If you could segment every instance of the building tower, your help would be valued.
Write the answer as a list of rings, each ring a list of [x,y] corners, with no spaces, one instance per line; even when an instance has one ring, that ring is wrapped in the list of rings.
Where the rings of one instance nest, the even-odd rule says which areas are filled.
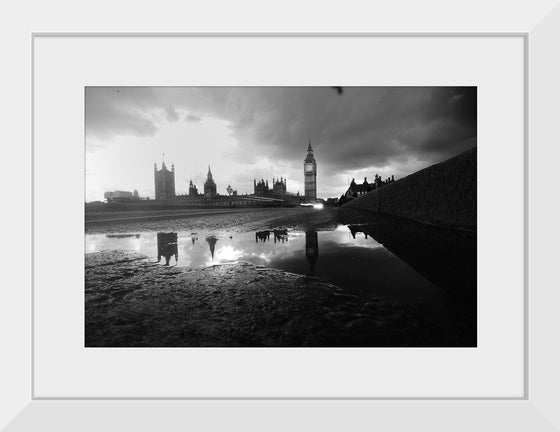
[[[287,191],[287,187],[286,186],[287,180],[282,177],[278,179],[273,178],[273,193],[278,196],[285,196]]]
[[[317,197],[316,187],[316,183],[317,165],[314,157],[310,139],[306,157],[304,161],[304,175],[305,193],[305,197],[306,201],[311,202],[316,201]]]
[[[196,186],[196,185],[193,184],[192,180],[190,180],[189,187],[189,195],[190,197],[194,197],[198,196],[198,190]]]
[[[215,246],[218,240],[215,236],[208,236],[210,237],[206,237],[206,240],[209,245],[210,250],[211,254],[212,260],[214,259],[215,250]]]
[[[213,179],[211,171],[209,166],[207,177],[207,179],[204,184],[204,194],[205,198],[212,199],[216,198],[217,192],[217,188],[216,184]]]
[[[158,263],[160,262],[162,255],[165,259],[166,263],[165,265],[169,265],[170,259],[174,255],[176,264],[178,260],[178,250],[177,233],[167,233],[161,232],[157,234]]]
[[[259,180],[258,183],[254,178],[254,194],[259,196],[263,196],[268,195],[269,191],[268,180],[265,181],[264,179]]]
[[[175,197],[174,165],[172,165],[171,171],[168,170],[164,162],[162,162],[161,170],[156,169],[158,164],[154,163],[155,194],[155,200],[166,200]]]

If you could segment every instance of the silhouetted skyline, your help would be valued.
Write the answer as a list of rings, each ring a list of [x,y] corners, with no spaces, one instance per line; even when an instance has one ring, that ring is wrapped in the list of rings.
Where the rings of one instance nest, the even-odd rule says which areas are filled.
[[[343,91],[330,87],[87,87],[86,95],[86,200],[101,200],[106,190],[138,190],[141,196],[154,196],[152,166],[164,160],[176,168],[177,193],[187,193],[189,179],[201,187],[210,163],[220,194],[226,194],[226,187],[230,185],[241,193],[252,193],[253,178],[285,177],[288,191],[303,193],[303,162],[310,137],[318,164],[317,189],[318,197],[338,196],[345,191],[351,179],[371,178],[376,174],[399,178],[476,146],[477,87],[343,87]]]

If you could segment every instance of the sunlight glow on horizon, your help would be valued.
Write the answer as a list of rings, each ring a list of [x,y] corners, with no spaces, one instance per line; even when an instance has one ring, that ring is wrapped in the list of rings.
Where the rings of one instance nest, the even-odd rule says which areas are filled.
[[[267,155],[245,154],[232,134],[230,122],[208,117],[194,123],[181,120],[174,122],[162,121],[157,132],[151,137],[119,136],[107,143],[95,138],[86,138],[86,201],[104,201],[104,192],[118,190],[132,191],[136,189],[141,197],[154,199],[154,187],[153,168],[155,162],[159,170],[163,161],[170,170],[174,164],[176,191],[177,195],[188,193],[188,184],[191,179],[201,193],[209,165],[218,187],[218,193],[224,195],[229,184],[241,194],[253,194],[253,179],[266,179],[271,183],[273,178],[283,177],[287,179],[288,191],[294,193],[303,193],[303,172],[301,167],[294,168],[287,161],[271,160]]]

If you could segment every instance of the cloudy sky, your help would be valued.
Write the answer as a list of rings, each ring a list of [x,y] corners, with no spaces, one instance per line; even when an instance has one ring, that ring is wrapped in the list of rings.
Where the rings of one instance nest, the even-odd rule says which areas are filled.
[[[476,146],[476,87],[344,87],[342,93],[330,87],[87,87],[85,97],[86,127],[86,201],[103,200],[104,191],[138,189],[140,196],[154,198],[153,166],[165,160],[167,166],[175,165],[176,193],[187,193],[190,179],[201,189],[210,164],[220,194],[225,194],[229,184],[240,193],[253,193],[253,178],[286,177],[288,191],[303,193],[303,163],[310,138],[318,166],[318,196],[324,198],[339,196],[345,191],[351,179],[373,178],[375,174],[399,178]]]

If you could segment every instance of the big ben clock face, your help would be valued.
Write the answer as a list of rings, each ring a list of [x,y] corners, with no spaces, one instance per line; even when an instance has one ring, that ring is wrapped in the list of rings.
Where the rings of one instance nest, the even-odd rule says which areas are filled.
[[[308,172],[312,172],[313,170],[313,165],[311,164],[306,164],[305,167],[305,171]]]

